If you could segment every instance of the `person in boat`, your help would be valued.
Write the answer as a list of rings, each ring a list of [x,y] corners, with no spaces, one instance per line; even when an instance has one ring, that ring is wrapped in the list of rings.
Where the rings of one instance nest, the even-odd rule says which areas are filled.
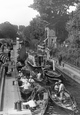
[[[27,80],[26,76],[22,76],[20,80],[21,82],[22,80],[23,84],[28,82],[28,78]]]
[[[22,86],[19,87],[24,90],[25,90],[30,88],[31,86],[30,82],[29,81],[25,81],[22,85]]]
[[[55,96],[59,98],[60,101],[63,101],[64,99],[65,86],[64,85],[60,79],[59,81],[55,83],[54,91],[55,90],[56,91],[56,95]]]
[[[26,75],[25,77],[22,72],[22,75],[22,76],[18,78],[18,85],[21,86],[25,83],[27,82]]]
[[[18,77],[19,78],[21,78],[23,75],[24,74],[20,71],[19,70]]]
[[[33,81],[32,75],[30,75],[29,82],[34,83],[34,79]]]
[[[30,111],[36,110],[36,109],[38,105],[36,100],[30,99],[32,100],[30,100],[27,102],[22,102],[22,107],[25,108],[25,105],[27,109],[32,110]]]
[[[41,78],[41,73],[39,71],[37,74],[37,79],[40,80]]]

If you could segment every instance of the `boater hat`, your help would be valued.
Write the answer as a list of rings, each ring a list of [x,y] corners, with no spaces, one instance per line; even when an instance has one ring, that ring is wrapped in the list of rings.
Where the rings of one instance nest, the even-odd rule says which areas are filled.
[[[55,82],[55,86],[56,85],[61,83],[61,80],[57,81],[59,82]]]

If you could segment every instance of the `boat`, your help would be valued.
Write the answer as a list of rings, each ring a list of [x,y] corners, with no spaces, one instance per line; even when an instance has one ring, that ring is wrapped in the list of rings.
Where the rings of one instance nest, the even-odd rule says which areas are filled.
[[[22,99],[27,100],[29,99],[33,92],[33,89],[28,89],[24,90],[20,90],[21,95]]]
[[[38,89],[35,94],[35,96],[33,96],[33,98],[27,102],[24,102],[23,105],[29,105],[25,107],[28,107],[25,109],[29,109],[31,111],[32,115],[44,115],[46,111],[48,104],[49,96],[48,91],[44,88],[40,88],[42,89]]]
[[[48,104],[49,98],[48,93],[46,89],[41,89],[43,90],[38,91],[35,96],[34,101],[35,99],[37,103],[37,107],[36,108],[32,110],[32,115],[44,115],[46,111]]]
[[[41,55],[34,55],[36,54],[33,55],[29,54],[27,62],[34,70],[35,71],[37,70],[35,69],[41,70],[41,69],[43,65],[43,56]]]
[[[38,79],[35,74],[33,77],[32,77],[34,81],[42,86],[47,87],[47,88],[50,87],[54,86],[56,81],[57,82],[61,79],[54,78],[51,83],[51,80],[49,83],[49,78],[48,80],[47,76],[44,75],[44,77],[42,74],[40,79]]]
[[[30,70],[24,67],[24,68],[21,69],[21,73],[22,72],[24,76],[26,76],[27,79],[31,78],[30,77]]]
[[[34,65],[32,62],[32,60],[28,60],[27,63],[35,73],[38,69],[40,71],[41,70],[41,66]]]
[[[40,87],[40,85],[36,83],[31,83],[31,86],[27,89],[24,90],[24,88],[20,88],[20,91],[22,99],[26,100],[25,101],[29,100],[32,96],[35,90],[35,89],[39,89]]]
[[[55,94],[54,90],[49,90],[49,94],[50,98],[53,102],[54,103],[58,106],[65,109],[75,112],[77,112],[77,106],[76,102],[74,98],[67,90],[64,92],[64,96],[63,101],[60,100],[58,96],[56,96],[56,92]]]
[[[54,82],[55,79],[59,79],[62,80],[62,75],[55,71],[51,70],[46,70],[45,75],[46,76],[48,81],[50,82]]]

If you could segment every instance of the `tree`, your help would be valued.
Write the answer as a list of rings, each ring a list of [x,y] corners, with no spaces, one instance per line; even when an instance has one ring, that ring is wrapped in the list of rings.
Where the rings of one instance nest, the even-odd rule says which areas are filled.
[[[2,32],[1,30],[0,32],[0,38],[4,38],[5,37]]]
[[[64,59],[70,63],[71,63],[79,67],[80,67],[80,5],[78,5],[76,11],[72,12],[70,15],[70,20],[67,22],[66,27],[69,34],[68,37],[65,42],[64,47],[63,45],[61,49],[59,48],[60,49],[60,53],[62,53]],[[67,48],[66,46],[67,43]]]
[[[30,7],[36,10],[41,14],[39,15],[42,15],[46,17],[52,16],[51,17],[51,19],[53,15],[54,16],[62,15],[68,11],[66,10],[70,7],[69,6],[73,5],[72,6],[76,3],[76,4],[79,3],[79,0],[34,0],[34,2],[31,6],[30,4]]]
[[[65,28],[66,22],[68,21],[69,17],[67,13],[67,9],[68,9],[70,5],[74,5],[76,2],[76,4],[80,1],[78,0],[34,0],[34,2],[31,6],[30,4],[30,7],[36,10],[40,13],[41,19],[45,20],[49,23],[52,28],[55,28],[57,35],[56,33],[59,42],[61,43],[62,42],[67,38],[68,34],[68,33]]]
[[[22,32],[24,32],[22,31],[26,28],[25,27],[24,25],[19,25],[19,31]]]
[[[27,26],[27,28],[26,26],[23,32],[24,37],[24,41],[28,44],[29,47],[31,41],[30,38],[31,30],[31,26]]]
[[[75,47],[80,47],[80,4],[78,4],[76,11],[75,10],[72,14],[71,12],[70,19],[67,23],[66,26],[68,33],[69,33],[69,39],[67,40],[75,44]],[[70,36],[74,36],[72,37],[70,37]],[[71,41],[71,39],[72,39],[72,40]]]
[[[34,18],[33,19],[30,23],[31,29],[31,33],[32,31],[33,37],[34,39],[38,39],[38,40],[44,37],[45,28],[44,27],[44,22],[38,17]]]
[[[34,18],[30,23],[30,25],[25,28],[23,32],[24,33],[24,37],[26,42],[30,44],[29,45],[32,47],[35,47],[36,49],[37,44],[44,39],[45,39],[45,27],[44,29],[45,25],[44,27],[45,23],[38,17]]]
[[[4,34],[4,38],[8,38],[15,39],[17,35],[18,27],[18,26],[10,24],[9,22],[5,22],[1,24],[0,25],[0,31],[2,34],[3,36]]]

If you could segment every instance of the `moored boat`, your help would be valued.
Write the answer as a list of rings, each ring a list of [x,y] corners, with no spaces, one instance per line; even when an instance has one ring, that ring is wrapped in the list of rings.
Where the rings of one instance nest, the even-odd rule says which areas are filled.
[[[34,68],[35,71],[36,69],[40,70],[43,65],[43,55],[36,54],[35,56],[35,54],[33,55],[29,54],[27,62],[32,68]]]
[[[39,92],[36,93],[38,94],[36,94],[34,99],[35,99],[37,103],[37,107],[32,111],[32,115],[44,115],[46,111],[48,104],[48,99],[49,101],[48,96],[48,92],[44,89]]]
[[[32,114],[33,115],[44,115],[46,111],[48,104],[49,96],[47,90],[45,88],[41,88],[41,89],[36,91],[34,98],[27,102],[24,102],[23,105],[29,105],[25,107],[28,107],[28,110],[29,108]]]
[[[49,95],[51,99],[53,102],[54,103],[58,106],[65,109],[75,112],[77,112],[77,105],[75,100],[73,96],[66,90],[64,93],[63,101],[60,100],[58,96],[56,96],[56,94],[53,90],[49,90]]]
[[[45,73],[46,78],[47,76],[48,81],[53,82],[56,80],[54,79],[58,79],[62,80],[62,75],[55,71],[51,70],[47,70]]]
[[[21,95],[22,99],[27,100],[29,99],[33,91],[33,89],[29,90],[31,89],[26,89],[28,90],[20,90]]]
[[[30,99],[35,91],[35,89],[40,89],[41,87],[39,84],[34,82],[35,83],[31,83],[31,85],[28,89],[20,88],[21,97],[26,101]]]

